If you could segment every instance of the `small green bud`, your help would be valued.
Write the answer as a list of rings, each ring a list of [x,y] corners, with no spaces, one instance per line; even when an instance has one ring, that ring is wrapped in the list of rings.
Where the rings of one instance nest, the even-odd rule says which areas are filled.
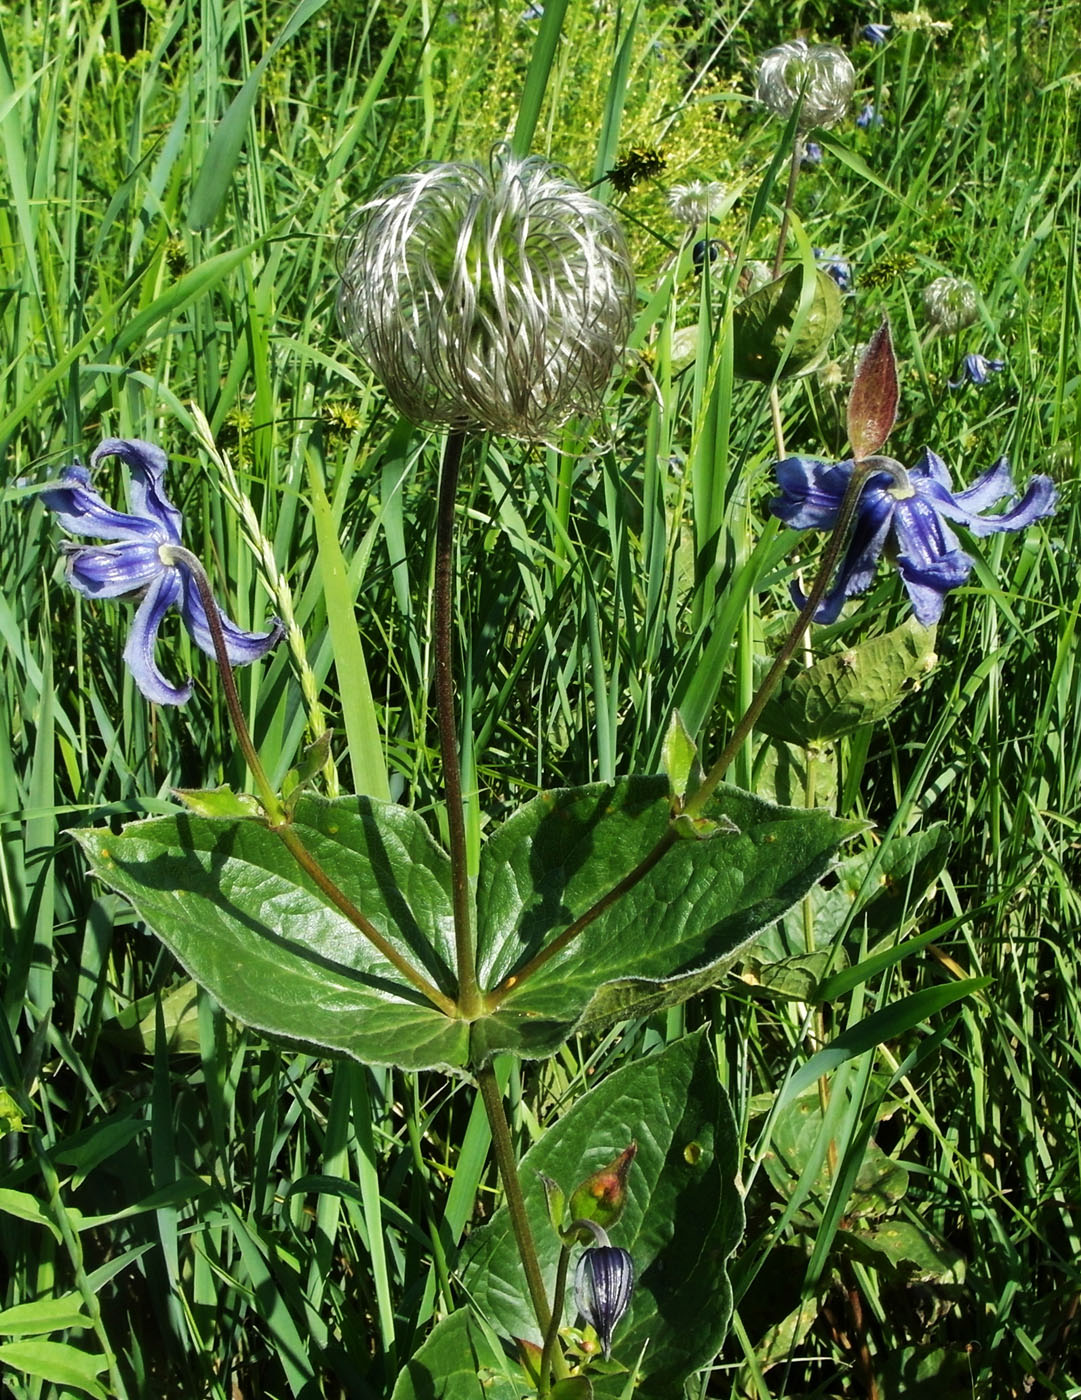
[[[593,1221],[606,1229],[612,1227],[622,1215],[627,1199],[627,1180],[638,1146],[633,1141],[615,1160],[583,1180],[575,1189],[570,1198],[570,1213],[575,1220]]]

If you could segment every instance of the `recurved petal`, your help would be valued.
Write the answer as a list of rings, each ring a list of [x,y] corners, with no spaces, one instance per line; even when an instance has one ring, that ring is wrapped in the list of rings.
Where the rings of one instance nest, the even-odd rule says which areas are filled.
[[[148,586],[163,569],[156,543],[127,542],[101,546],[66,544],[68,582],[86,597],[117,597],[136,592]]]
[[[986,478],[981,478],[970,491],[955,497],[935,492],[931,498],[937,511],[943,516],[966,526],[974,536],[984,537],[997,533],[1020,530],[1054,513],[1058,498],[1058,491],[1050,477],[1039,475],[1030,480],[1023,496],[1007,510],[995,515],[978,514],[969,504]],[[989,485],[984,494],[987,504],[993,504],[1004,496],[1014,494],[1007,466],[1004,477],[999,474],[996,479],[999,485],[1005,480],[1006,490],[993,494]],[[992,478],[1005,463],[1003,458],[985,477]]]
[[[958,547],[947,552],[930,561],[916,559],[904,554],[899,555],[896,562],[917,619],[922,625],[929,626],[938,621],[942,613],[945,593],[964,584],[968,579],[973,563],[972,559]]]
[[[155,520],[136,515],[129,515],[113,510],[90,484],[90,474],[84,466],[77,463],[64,469],[58,484],[40,493],[39,498],[45,507],[55,513],[62,528],[72,534],[97,537],[118,542],[160,538],[160,528]]]
[[[177,602],[181,585],[177,569],[164,569],[152,583],[136,612],[124,651],[123,658],[142,694],[150,701],[161,704],[183,705],[190,698],[192,687],[190,680],[180,687],[171,685],[158,668],[154,654],[159,627],[168,609]]]
[[[91,467],[96,466],[104,457],[117,456],[128,466],[130,473],[130,500],[134,514],[154,521],[164,533],[164,537],[174,543],[181,543],[182,514],[165,496],[162,483],[168,460],[162,449],[151,443],[136,439],[110,439],[104,439],[91,456]]]
[[[1008,497],[1013,497],[1016,493],[1008,458],[1003,456],[986,472],[982,474],[965,490],[951,494],[951,504],[971,513],[985,510]]]
[[[832,529],[852,471],[852,463],[829,464],[813,458],[794,456],[775,463],[775,471],[782,494],[770,501],[770,512],[796,529]]]
[[[261,658],[280,640],[284,630],[280,620],[272,618],[270,630],[261,633],[245,631],[236,624],[218,607],[217,611],[225,639],[228,657],[232,665],[248,664]],[[208,655],[215,656],[213,641],[203,604],[197,588],[192,580],[184,573],[182,595],[180,605],[185,624],[197,645]]]

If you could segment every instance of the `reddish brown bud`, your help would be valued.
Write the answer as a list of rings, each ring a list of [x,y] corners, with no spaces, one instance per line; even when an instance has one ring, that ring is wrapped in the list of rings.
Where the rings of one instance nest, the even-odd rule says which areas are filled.
[[[856,369],[848,404],[847,425],[853,460],[858,462],[879,452],[886,441],[896,421],[899,398],[899,387],[896,362],[888,320],[884,320],[872,337]]]
[[[627,1198],[627,1181],[631,1165],[637,1152],[637,1144],[633,1142],[611,1162],[586,1178],[576,1187],[570,1199],[570,1213],[573,1219],[594,1221],[605,1229],[611,1228],[622,1214]]]

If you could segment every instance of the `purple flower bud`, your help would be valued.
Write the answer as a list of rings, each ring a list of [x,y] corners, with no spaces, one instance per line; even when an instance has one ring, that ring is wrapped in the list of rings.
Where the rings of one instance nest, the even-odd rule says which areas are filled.
[[[870,23],[862,27],[861,33],[862,37],[872,44],[877,46],[885,43],[892,27],[890,24]]]
[[[823,156],[821,144],[814,141],[808,141],[803,144],[799,162],[804,166],[816,166],[821,163]]]
[[[590,1247],[584,1251],[577,1265],[575,1276],[575,1296],[579,1313],[596,1331],[601,1342],[606,1360],[610,1358],[613,1331],[630,1304],[634,1281],[634,1268],[630,1254],[624,1249],[608,1245]]]

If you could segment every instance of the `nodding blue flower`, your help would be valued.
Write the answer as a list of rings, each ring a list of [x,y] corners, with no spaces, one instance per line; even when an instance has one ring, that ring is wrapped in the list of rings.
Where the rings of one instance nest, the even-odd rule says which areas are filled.
[[[702,270],[707,260],[712,263],[717,259],[719,252],[719,244],[717,239],[699,239],[692,247],[691,251],[694,268],[698,271]]]
[[[634,1267],[629,1251],[610,1245],[599,1245],[586,1248],[579,1260],[575,1275],[575,1296],[579,1312],[596,1331],[601,1342],[606,1360],[610,1358],[613,1332],[629,1305],[634,1285]]]
[[[195,644],[208,655],[215,656],[210,626],[181,538],[182,514],[165,496],[162,482],[168,461],[162,449],[141,440],[105,439],[90,457],[92,469],[106,457],[117,456],[128,466],[130,515],[111,509],[90,484],[90,471],[78,462],[62,471],[59,483],[40,493],[40,499],[70,534],[97,537],[109,543],[86,545],[64,542],[68,583],[87,598],[136,597],[140,600],[122,656],[145,698],[160,704],[184,704],[190,697],[193,684],[171,685],[158,668],[153,655],[158,631],[166,613],[175,606]],[[266,654],[280,638],[284,629],[276,618],[266,633],[252,633],[239,628],[218,608],[217,612],[231,664],[249,664]]]
[[[865,130],[882,126],[884,120],[882,114],[877,112],[873,103],[867,102],[855,119],[857,126]]]
[[[884,469],[871,476],[860,496],[852,536],[834,583],[814,615],[818,623],[834,623],[847,599],[870,587],[878,558],[884,552],[896,563],[919,622],[930,626],[941,617],[945,593],[967,582],[973,563],[947,522],[962,523],[975,537],[1020,530],[1053,513],[1058,494],[1049,476],[1034,476],[1018,501],[1007,458],[1003,457],[967,489],[954,494],[946,464],[928,448],[908,472],[892,460],[880,457]],[[770,512],[796,529],[833,529],[855,463],[830,464],[809,458],[791,457],[775,465],[781,494],[770,503]],[[996,516],[982,513],[1008,498],[1011,507]],[[807,598],[793,585],[793,601],[802,608]]]
[[[861,29],[861,36],[873,45],[881,45],[885,43],[892,28],[891,24],[869,23]]]
[[[803,144],[800,155],[800,164],[804,166],[817,166],[822,162],[823,154],[820,143],[813,141],[808,141]]]
[[[852,274],[850,265],[847,260],[835,257],[822,248],[813,248],[812,253],[821,268],[836,284],[842,292],[848,292],[852,286]]]
[[[980,354],[968,354],[964,356],[959,376],[956,380],[947,381],[948,387],[956,389],[967,383],[980,386],[986,383],[991,374],[1001,372],[1005,367],[1005,360],[990,359]]]

